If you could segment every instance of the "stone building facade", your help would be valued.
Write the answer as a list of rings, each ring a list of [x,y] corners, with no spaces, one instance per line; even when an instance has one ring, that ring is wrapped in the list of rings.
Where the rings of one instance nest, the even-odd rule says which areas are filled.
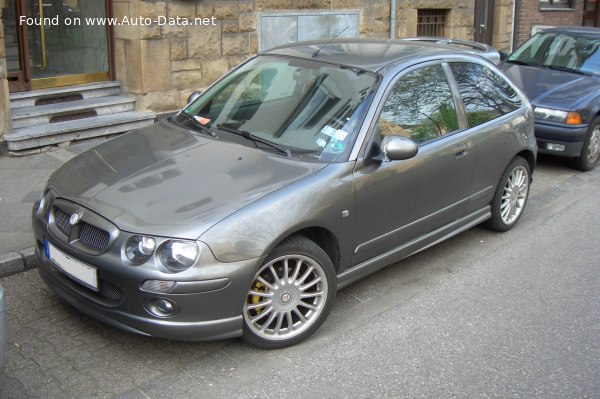
[[[267,33],[277,36],[284,33],[276,31],[266,32],[264,21],[265,17],[284,18],[291,16],[318,21],[328,18],[339,22],[334,30],[333,25],[322,36],[329,37],[347,21],[357,21],[344,35],[370,38],[413,37],[418,35],[425,11],[441,11],[443,28],[437,31],[441,36],[473,40],[476,22],[475,4],[487,4],[492,8],[493,18],[491,44],[501,50],[510,51],[514,43],[515,6],[520,17],[519,43],[530,34],[530,27],[537,23],[551,24],[554,19],[564,22],[564,17],[574,24],[581,15],[577,10],[546,14],[538,8],[538,1],[522,0],[230,0],[105,0],[107,15],[119,21],[128,21],[108,28],[109,79],[121,81],[123,91],[136,99],[135,110],[149,110],[159,113],[173,111],[182,107],[191,91],[208,86],[230,69],[261,50]],[[0,136],[11,132],[11,113],[7,80],[7,57],[5,49],[4,27],[0,26]],[[83,8],[83,4],[93,0],[46,0],[66,7]],[[24,4],[25,0],[0,0],[3,11],[12,2]],[[577,6],[583,0],[573,0]],[[299,38],[301,33],[299,28],[295,33]]]
[[[266,13],[301,13],[308,10],[330,12],[349,10],[357,11],[359,18],[358,37],[390,38],[391,1],[387,0],[252,0],[222,1],[218,0],[174,1],[114,0],[113,10],[115,17],[134,16],[155,19],[159,16],[165,16],[170,20],[182,18],[191,22],[196,18],[214,17],[217,24],[205,26],[120,26],[115,28],[116,78],[122,81],[130,94],[136,95],[140,109],[150,109],[160,112],[179,108],[184,105],[191,89],[205,87],[234,66],[260,51],[260,17]],[[396,5],[395,37],[411,37],[417,35],[418,9],[436,9],[447,10],[444,36],[467,39],[472,39],[474,2],[470,1],[452,0],[397,0]],[[504,49],[511,45],[513,0],[496,0],[495,44]]]

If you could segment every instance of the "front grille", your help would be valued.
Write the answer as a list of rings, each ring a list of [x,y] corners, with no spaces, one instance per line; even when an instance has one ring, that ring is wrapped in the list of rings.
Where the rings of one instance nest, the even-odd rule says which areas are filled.
[[[546,149],[546,143],[538,140],[537,143],[538,150],[539,149]]]
[[[60,231],[68,237],[69,241],[79,240],[80,243],[89,248],[95,251],[102,251],[109,247],[111,237],[109,232],[103,229],[86,222],[82,221],[73,226],[70,223],[70,214],[55,205],[53,208],[55,225]]]
[[[69,219],[70,217],[67,213],[56,207],[54,207],[55,221],[55,222],[57,226],[64,234],[68,236],[70,232],[71,226],[69,223]]]
[[[87,223],[82,223],[80,232],[79,237],[80,242],[93,248],[101,250],[105,249],[108,245],[110,240],[110,234],[102,229],[98,228]]]
[[[123,290],[121,288],[114,284],[105,280],[100,280],[98,295],[108,300],[113,301],[119,301],[123,298],[124,294]]]

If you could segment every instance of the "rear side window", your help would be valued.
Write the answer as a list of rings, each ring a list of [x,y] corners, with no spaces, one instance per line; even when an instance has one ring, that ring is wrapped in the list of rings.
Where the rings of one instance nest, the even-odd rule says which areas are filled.
[[[467,119],[468,127],[473,127],[491,120],[511,112],[517,109],[521,106],[521,100],[509,83],[495,72],[483,65],[472,63],[450,63],[450,66],[456,80],[465,109]]]

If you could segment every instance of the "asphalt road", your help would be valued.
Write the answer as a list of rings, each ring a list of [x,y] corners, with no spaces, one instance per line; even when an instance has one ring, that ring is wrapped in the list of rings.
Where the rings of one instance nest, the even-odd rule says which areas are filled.
[[[517,227],[503,235],[477,227],[446,242],[389,267],[339,292],[337,302],[327,321],[311,339],[295,347],[273,351],[254,349],[236,340],[207,343],[181,343],[136,336],[103,325],[62,304],[43,285],[33,270],[0,281],[6,290],[9,327],[7,359],[0,373],[0,397],[83,398],[91,397],[148,398],[440,398],[600,398],[600,259],[597,242],[600,237],[600,169],[587,173],[574,172],[558,161],[542,159],[536,172],[527,211]]]

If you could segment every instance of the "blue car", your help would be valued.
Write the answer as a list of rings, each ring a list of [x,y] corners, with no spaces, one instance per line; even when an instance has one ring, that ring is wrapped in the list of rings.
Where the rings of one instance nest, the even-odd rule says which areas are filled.
[[[505,73],[529,98],[534,107],[535,123],[535,132],[539,153],[572,158],[574,168],[585,171],[593,169],[599,161],[600,148],[600,28],[582,27],[560,27],[545,30],[534,35],[512,54],[501,67]]]

